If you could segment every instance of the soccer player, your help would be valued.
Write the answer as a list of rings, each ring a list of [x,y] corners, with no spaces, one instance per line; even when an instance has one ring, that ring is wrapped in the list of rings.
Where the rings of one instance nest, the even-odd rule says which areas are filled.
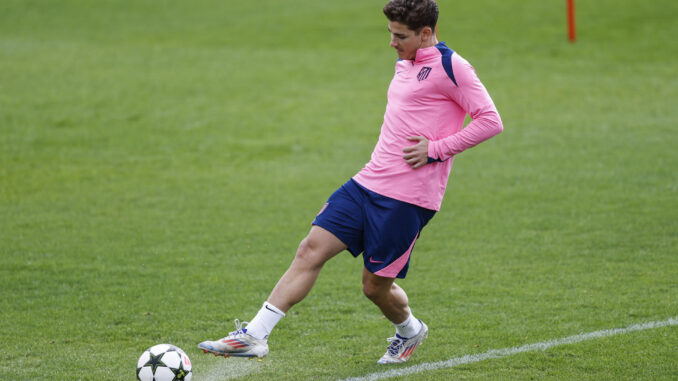
[[[405,291],[393,281],[397,278],[404,278],[408,271],[411,254],[422,229],[440,208],[454,157],[504,130],[494,103],[472,67],[465,59],[437,39],[435,31],[439,11],[435,0],[390,0],[383,9],[388,21],[390,44],[398,53],[394,74],[388,90],[388,100],[380,135],[369,162],[351,179],[332,194],[313,222],[309,233],[302,241],[291,264],[257,314],[247,325],[236,320],[236,330],[220,340],[200,342],[199,347],[205,351],[226,356],[262,357],[268,354],[267,340],[271,331],[288,310],[307,296],[325,262],[346,249],[356,258],[362,253],[364,266],[362,273],[363,292],[395,326],[395,335],[387,340],[391,343],[378,363],[400,363],[408,360],[416,348],[428,335],[428,326],[412,314]],[[462,127],[467,114],[473,119],[467,126]]]

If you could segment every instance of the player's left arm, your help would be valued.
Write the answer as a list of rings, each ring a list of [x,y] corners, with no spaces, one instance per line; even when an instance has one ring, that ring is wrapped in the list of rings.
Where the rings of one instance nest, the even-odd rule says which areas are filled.
[[[457,84],[450,83],[448,94],[470,116],[472,120],[465,128],[454,134],[439,140],[429,142],[427,156],[435,160],[446,160],[493,137],[503,131],[503,125],[501,119],[492,99],[471,65],[464,59],[456,54],[451,57],[453,70]]]

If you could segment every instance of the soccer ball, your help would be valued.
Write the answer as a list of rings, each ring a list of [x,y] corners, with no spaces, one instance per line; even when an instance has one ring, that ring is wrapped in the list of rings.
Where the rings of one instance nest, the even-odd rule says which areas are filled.
[[[190,381],[192,377],[192,367],[190,359],[182,349],[170,344],[159,344],[150,348],[143,352],[138,361],[136,371],[138,380],[143,381]]]

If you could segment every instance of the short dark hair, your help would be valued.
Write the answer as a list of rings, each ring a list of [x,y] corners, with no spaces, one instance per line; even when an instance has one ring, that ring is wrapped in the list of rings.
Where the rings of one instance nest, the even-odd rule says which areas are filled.
[[[437,4],[435,0],[390,0],[383,9],[383,11],[389,21],[393,21],[401,23],[405,25],[410,29],[418,32],[423,27],[428,26],[435,30],[439,12]]]

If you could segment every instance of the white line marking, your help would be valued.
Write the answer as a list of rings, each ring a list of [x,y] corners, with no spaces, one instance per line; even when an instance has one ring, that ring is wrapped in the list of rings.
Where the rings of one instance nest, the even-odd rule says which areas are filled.
[[[516,347],[491,350],[487,352],[479,354],[467,355],[439,362],[425,363],[409,367],[374,373],[364,376],[345,379],[341,381],[369,381],[413,374],[434,370],[453,367],[466,364],[474,363],[486,360],[504,357],[521,353],[535,351],[539,350],[543,351],[558,346],[571,344],[617,335],[625,334],[638,331],[678,325],[678,316],[664,321],[651,322],[631,325],[625,328],[616,328],[603,330],[587,333]]]

